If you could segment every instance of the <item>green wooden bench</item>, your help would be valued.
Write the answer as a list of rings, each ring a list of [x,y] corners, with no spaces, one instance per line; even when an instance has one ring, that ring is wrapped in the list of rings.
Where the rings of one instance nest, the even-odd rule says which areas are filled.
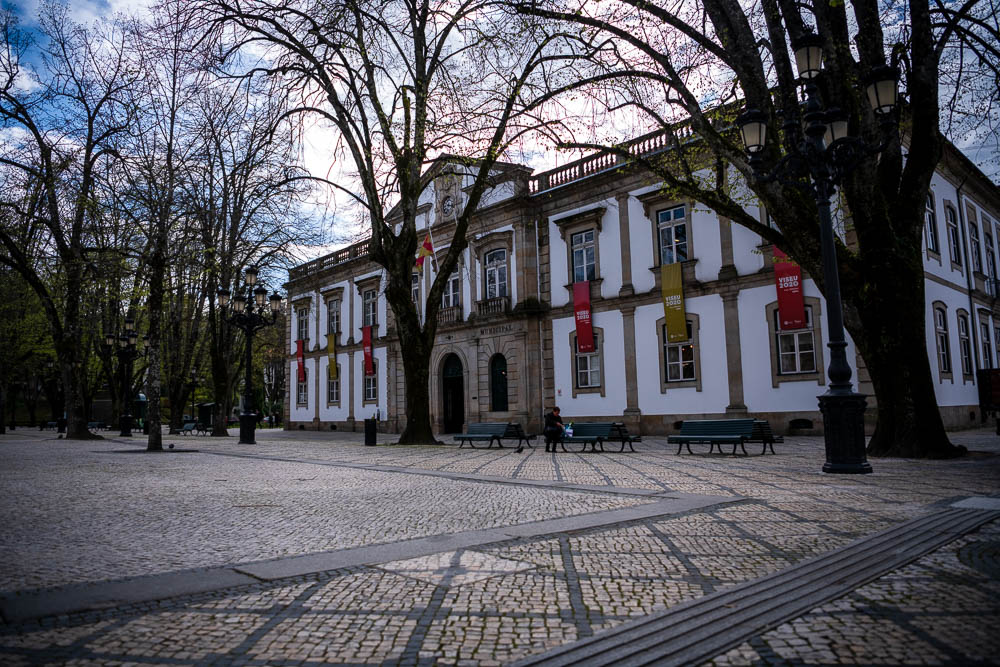
[[[510,423],[472,423],[468,425],[468,432],[454,436],[455,440],[459,442],[460,449],[467,441],[473,449],[477,447],[475,443],[484,441],[488,443],[487,448],[491,448],[494,440],[499,447],[503,448],[501,441],[506,435],[510,426]]]
[[[94,421],[90,422],[89,421],[87,426],[88,430],[108,430],[107,426],[104,422],[98,421]]]
[[[532,441],[538,435],[534,434],[527,434],[523,429],[520,423],[508,423],[506,431],[502,437],[505,439],[517,439],[519,447],[523,441],[529,448],[533,448]]]
[[[744,443],[752,438],[754,427],[754,419],[732,419],[728,420],[686,420],[682,422],[680,434],[668,436],[668,443],[678,443],[678,455],[683,447],[687,447],[688,452],[693,454],[690,444],[710,444],[709,454],[713,452],[717,445],[721,454],[723,444],[733,444],[733,455],[738,445],[746,455]]]
[[[623,452],[626,444],[633,453],[635,451],[632,443],[641,442],[641,436],[637,435],[633,435],[629,433],[626,425],[621,422],[616,422],[612,424],[612,430],[611,437],[605,442],[620,442],[621,446],[619,452]]]
[[[588,443],[593,451],[603,451],[603,442],[614,439],[613,434],[618,431],[614,422],[573,422],[573,435],[569,436],[564,434],[560,441],[563,451],[584,452]],[[622,452],[624,447],[623,443]]]
[[[755,420],[752,435],[746,442],[763,443],[762,454],[766,454],[768,448],[770,448],[771,453],[774,454],[773,443],[784,443],[783,436],[774,434],[772,428],[767,420]]]
[[[180,432],[183,435],[187,435],[196,431],[197,425],[195,422],[188,422],[184,423]]]

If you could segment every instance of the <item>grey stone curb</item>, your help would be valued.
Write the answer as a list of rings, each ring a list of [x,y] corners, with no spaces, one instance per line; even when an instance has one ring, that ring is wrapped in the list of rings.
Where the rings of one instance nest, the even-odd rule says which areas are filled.
[[[683,603],[588,638],[514,663],[519,667],[531,665],[607,665],[700,664],[748,640],[841,596],[946,544],[985,523],[1000,518],[1000,512],[957,508],[949,509],[900,524],[784,570]]]
[[[622,523],[681,513],[727,503],[740,502],[744,498],[688,494],[672,494],[638,506],[496,528],[432,536],[388,544],[383,544],[214,568],[166,573],[124,580],[73,585],[51,590],[15,592],[0,596],[0,614],[7,623],[17,623],[33,619],[158,600],[184,595],[214,591],[265,581],[270,581],[339,569],[413,558],[461,548],[479,547],[516,538],[524,538],[613,526]]]

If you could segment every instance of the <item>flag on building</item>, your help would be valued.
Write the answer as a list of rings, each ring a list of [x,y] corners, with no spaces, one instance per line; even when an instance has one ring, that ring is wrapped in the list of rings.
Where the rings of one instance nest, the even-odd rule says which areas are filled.
[[[433,255],[433,250],[432,243],[429,231],[418,251],[416,262],[416,266],[418,269],[422,269],[424,258]]]

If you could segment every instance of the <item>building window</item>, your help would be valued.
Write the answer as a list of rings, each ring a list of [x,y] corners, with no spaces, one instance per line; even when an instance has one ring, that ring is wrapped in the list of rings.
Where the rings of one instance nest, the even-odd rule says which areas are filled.
[[[594,348],[593,352],[580,352],[577,342],[577,335],[575,329],[569,333],[569,349],[571,353],[571,365],[573,396],[586,393],[593,393],[605,396],[603,344],[603,328],[593,327]]]
[[[675,342],[669,341],[665,318],[660,318],[656,323],[659,353],[660,379],[660,389],[662,394],[672,389],[687,387],[694,387],[697,391],[701,391],[700,352],[698,343],[699,333],[699,315],[687,312],[686,330],[687,340]]]
[[[508,411],[508,397],[507,364],[505,357],[501,354],[495,354],[490,361],[490,365],[491,411],[498,412]]]
[[[996,327],[994,330],[994,349],[996,350],[998,358],[997,360],[1000,364],[1000,327]]]
[[[595,349],[591,352],[580,352],[578,345],[575,350],[576,370],[577,387],[584,389],[600,388],[601,384],[601,375],[600,360],[597,345],[597,335],[594,336]]]
[[[961,246],[956,213],[954,208],[950,206],[945,206],[947,233],[948,237],[950,258],[952,263],[958,267],[962,266],[961,253]]]
[[[461,289],[461,274],[456,270],[447,280],[442,296],[442,308],[447,308],[458,307],[461,303],[460,299]]]
[[[500,297],[504,297],[508,295],[507,260],[507,251],[504,249],[498,249],[487,252],[484,257],[485,273],[486,299],[490,299]]]
[[[969,226],[969,230],[971,250],[971,257],[972,267],[975,272],[982,273],[982,260],[981,245],[978,226],[974,221],[970,221]]]
[[[377,360],[373,360],[373,367],[374,373],[371,375],[364,375],[363,404],[368,403],[377,403],[378,399],[378,367]]]
[[[937,227],[936,219],[935,206],[933,195],[928,194],[925,207],[925,238],[928,250],[935,253],[939,253],[940,251]]]
[[[960,357],[963,376],[973,376],[972,352],[968,316],[964,311],[959,311],[957,315],[960,353]]]
[[[327,331],[328,335],[332,334],[336,334],[340,332],[340,300],[338,299],[328,301],[327,306],[327,320],[328,324]]]
[[[420,301],[420,277],[419,273],[413,273],[411,279],[411,297],[413,302],[417,307],[419,313]]]
[[[303,374],[304,379],[296,383],[296,402],[298,406],[307,406],[308,400],[308,369],[304,369]],[[295,372],[297,377],[298,372],[296,368]]]
[[[297,309],[297,340],[308,341],[308,325],[309,311],[308,307]],[[304,343],[304,347],[308,348],[308,345]]]
[[[986,273],[990,279],[996,278],[996,253],[993,236],[990,232],[991,226],[984,225],[984,237],[986,268]]]
[[[595,230],[592,229],[571,234],[571,247],[573,282],[591,281],[596,279],[596,255]]]
[[[803,329],[789,330],[780,330],[778,322],[779,313],[775,311],[776,343],[779,364],[778,373],[783,374],[811,373],[816,371],[815,339],[813,334],[812,317],[812,309],[806,306],[805,310],[806,320],[806,325]]]
[[[949,337],[947,321],[947,311],[943,305],[936,305],[934,308],[934,319],[936,347],[939,371],[942,377],[951,377],[951,367]]]
[[[374,326],[378,324],[377,315],[377,290],[374,289],[364,290],[362,297],[363,315],[363,326]]]
[[[984,368],[993,368],[992,338],[990,334],[990,327],[988,322],[980,322],[980,333],[982,348],[982,357]]]
[[[687,206],[681,205],[657,212],[657,220],[658,240],[661,266],[688,260],[689,255],[688,250],[688,227],[686,215]]]
[[[327,400],[328,404],[340,404],[340,377],[339,364],[337,366],[338,371],[336,380],[328,378],[327,384],[328,394],[328,398]]]
[[[822,333],[820,322],[820,303],[817,298],[805,297],[805,326],[799,329],[789,330],[781,330],[778,306],[776,301],[769,304],[765,308],[771,342],[769,346],[772,372],[772,386],[776,387],[783,382],[814,380],[821,385],[825,383],[823,362]]]

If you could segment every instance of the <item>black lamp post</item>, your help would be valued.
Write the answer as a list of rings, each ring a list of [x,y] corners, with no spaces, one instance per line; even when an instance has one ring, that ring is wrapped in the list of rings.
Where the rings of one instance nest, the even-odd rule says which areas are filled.
[[[257,419],[253,398],[252,373],[252,344],[253,336],[256,331],[275,323],[280,310],[282,298],[275,292],[269,297],[270,307],[266,309],[267,289],[262,286],[254,288],[258,275],[257,268],[250,266],[245,271],[245,281],[248,291],[246,295],[238,292],[232,299],[232,311],[227,320],[245,333],[246,340],[245,363],[245,389],[243,409],[240,416],[240,444],[255,444],[255,431]],[[230,302],[230,291],[221,288],[217,293],[220,306],[225,309]]]
[[[830,199],[843,178],[865,155],[880,152],[885,146],[869,147],[861,139],[847,136],[848,124],[846,116],[836,107],[824,111],[816,79],[822,72],[822,38],[810,33],[794,43],[795,61],[807,95],[803,132],[793,152],[781,159],[770,174],[762,174],[761,165],[767,130],[767,117],[759,110],[749,109],[736,121],[757,179],[762,182],[778,180],[784,184],[802,188],[814,197],[819,217],[823,272],[829,329],[829,389],[818,401],[823,416],[826,457],[823,471],[829,473],[871,473],[872,469],[866,458],[864,427],[865,396],[853,391],[851,379],[852,372],[847,360],[842,307]],[[868,101],[884,127],[892,126],[898,93],[898,71],[882,66],[873,70],[867,84]],[[787,132],[799,132],[795,123],[784,126]]]
[[[125,329],[123,333],[117,336],[110,332],[105,334],[104,350],[108,354],[115,354],[118,358],[118,368],[122,391],[122,411],[120,415],[120,437],[132,437],[131,429],[133,423],[131,389],[131,381],[133,370],[133,362],[139,354],[137,347],[138,335],[135,329],[135,319],[128,315],[125,319]],[[148,347],[148,337],[143,337],[143,354]]]

